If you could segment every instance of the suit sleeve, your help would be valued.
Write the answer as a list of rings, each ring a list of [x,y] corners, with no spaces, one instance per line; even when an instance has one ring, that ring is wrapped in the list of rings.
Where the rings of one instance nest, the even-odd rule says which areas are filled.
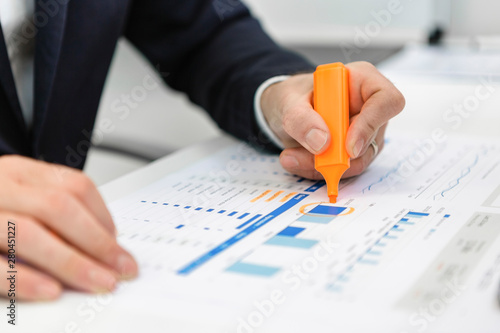
[[[259,147],[277,150],[270,140],[260,131],[254,116],[253,102],[254,94],[261,83],[274,76],[312,71],[314,67],[301,57],[277,46],[265,33],[256,19],[252,17],[248,9],[239,0],[137,0],[132,3],[126,28],[125,35],[146,57],[163,75],[167,84],[173,88],[187,93],[191,101],[206,109],[222,129]]]

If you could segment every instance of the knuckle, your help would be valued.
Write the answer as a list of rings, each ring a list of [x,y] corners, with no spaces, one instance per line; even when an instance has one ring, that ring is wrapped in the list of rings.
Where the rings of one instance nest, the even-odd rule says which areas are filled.
[[[73,191],[81,195],[85,196],[91,193],[92,190],[95,186],[91,180],[81,172],[76,172],[70,176],[68,180],[68,185],[72,191]]]
[[[70,197],[66,194],[54,190],[50,190],[45,196],[45,202],[41,208],[40,208],[42,212],[48,212],[52,211],[60,214],[67,211],[71,205],[71,201]]]

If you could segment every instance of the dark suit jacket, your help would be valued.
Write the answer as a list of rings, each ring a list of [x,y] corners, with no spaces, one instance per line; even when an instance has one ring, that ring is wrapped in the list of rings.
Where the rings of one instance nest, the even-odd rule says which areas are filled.
[[[221,128],[242,139],[266,146],[266,138],[260,135],[253,114],[253,97],[258,85],[272,76],[313,70],[312,66],[303,59],[276,46],[266,35],[245,7],[236,0],[37,0],[35,20],[36,33],[34,101],[34,125],[31,131],[26,128],[18,100],[4,40],[0,40],[0,154],[21,154],[82,169],[89,146],[89,134],[92,130],[103,86],[118,39],[123,35],[131,41],[160,72],[169,73],[163,79],[173,88],[187,93],[191,100],[208,111]]]

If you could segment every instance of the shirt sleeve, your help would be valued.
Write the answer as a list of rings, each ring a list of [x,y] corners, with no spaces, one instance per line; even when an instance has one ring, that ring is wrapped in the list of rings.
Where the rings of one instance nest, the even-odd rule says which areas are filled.
[[[271,128],[264,116],[262,111],[261,104],[262,95],[267,88],[274,84],[284,81],[290,77],[290,75],[282,75],[273,77],[267,80],[260,85],[255,94],[254,101],[254,105],[255,117],[258,125],[260,129],[271,141],[275,146],[282,150],[286,148],[283,143],[274,132]]]

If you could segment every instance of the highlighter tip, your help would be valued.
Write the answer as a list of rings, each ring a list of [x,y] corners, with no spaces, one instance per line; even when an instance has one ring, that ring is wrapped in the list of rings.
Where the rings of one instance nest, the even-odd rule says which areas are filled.
[[[330,199],[330,203],[336,203],[337,201],[337,196],[335,195],[330,195],[329,198]]]

